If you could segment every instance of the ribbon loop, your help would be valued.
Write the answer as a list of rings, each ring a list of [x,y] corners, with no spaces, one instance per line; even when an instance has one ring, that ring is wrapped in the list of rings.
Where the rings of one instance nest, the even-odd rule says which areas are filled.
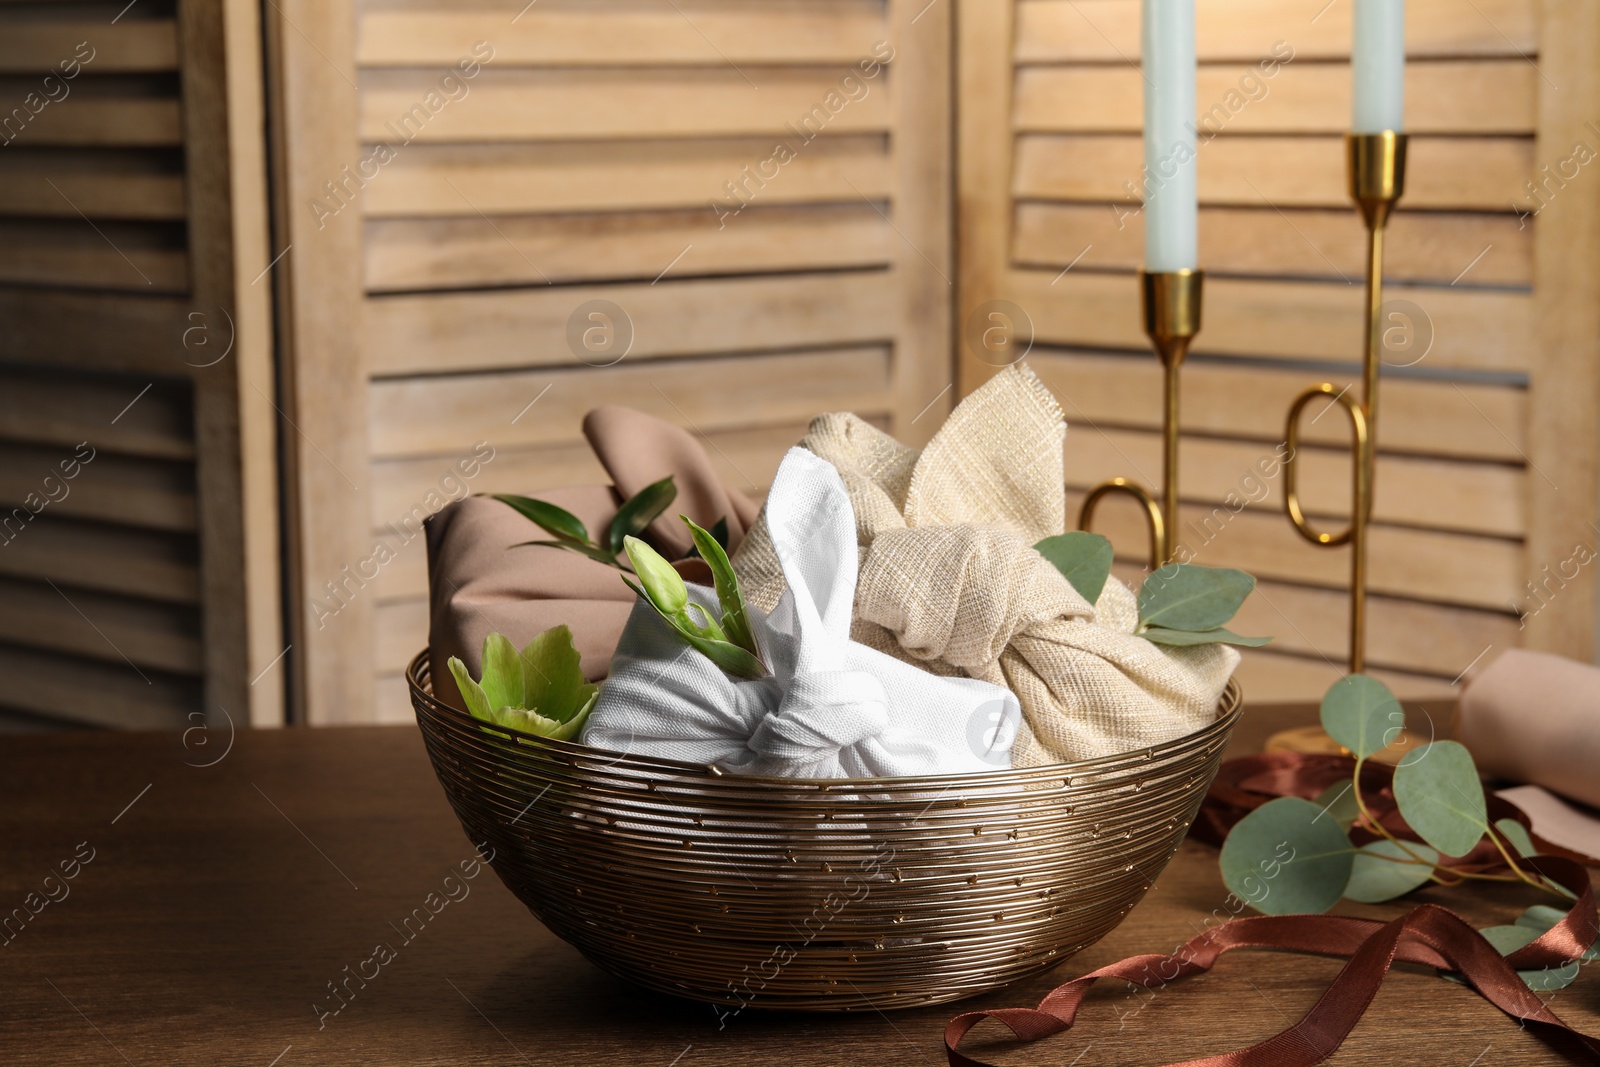
[[[1366,1011],[1394,961],[1458,971],[1471,987],[1505,1014],[1529,1024],[1542,1035],[1565,1033],[1594,1060],[1600,1060],[1600,1038],[1574,1029],[1557,1016],[1519,977],[1516,968],[1551,968],[1569,963],[1594,943],[1600,924],[1588,870],[1571,860],[1544,856],[1526,861],[1534,870],[1574,893],[1578,900],[1560,922],[1533,942],[1506,958],[1459,916],[1437,905],[1425,904],[1388,923],[1342,916],[1312,915],[1266,916],[1235,920],[1200,934],[1169,955],[1140,955],[1112,964],[1057,987],[1034,1009],[1001,1009],[965,1013],[950,1021],[944,1034],[950,1067],[992,1067],[959,1053],[957,1046],[971,1029],[987,1018],[1003,1023],[1024,1043],[1068,1030],[1088,989],[1101,978],[1114,978],[1152,988],[1210,969],[1222,954],[1239,948],[1268,948],[1349,959],[1316,1004],[1293,1026],[1256,1045],[1217,1056],[1182,1061],[1167,1067],[1312,1067],[1333,1055]]]

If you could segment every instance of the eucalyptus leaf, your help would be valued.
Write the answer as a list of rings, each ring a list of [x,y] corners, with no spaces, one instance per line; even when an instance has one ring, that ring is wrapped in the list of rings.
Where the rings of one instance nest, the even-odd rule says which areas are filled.
[[[649,485],[623,503],[608,526],[606,547],[610,549],[613,556],[622,550],[625,538],[638,535],[666,510],[678,495],[673,476],[669,476]]]
[[[1518,925],[1500,925],[1481,929],[1477,931],[1503,956],[1508,956],[1536,940],[1541,935],[1541,931]]]
[[[1515,925],[1534,929],[1541,932],[1545,931],[1553,927],[1565,917],[1566,912],[1561,909],[1547,905],[1533,905],[1526,909],[1523,914],[1514,921]]]
[[[1321,722],[1325,731],[1336,741],[1358,758],[1364,758],[1384,748],[1405,725],[1404,711],[1390,690],[1381,681],[1364,674],[1351,674],[1335,682],[1326,693],[1321,703]]]
[[[1536,992],[1553,991],[1565,988],[1576,980],[1582,970],[1582,961],[1572,960],[1561,966],[1543,969],[1517,970],[1517,974],[1530,989]]]
[[[1202,631],[1175,630],[1157,626],[1149,626],[1138,635],[1154,643],[1172,646],[1195,646],[1215,643],[1237,645],[1247,647],[1260,647],[1272,642],[1272,637],[1248,637],[1236,634],[1225,628],[1218,628]]]
[[[586,526],[578,517],[554,504],[532,498],[507,494],[495,494],[493,498],[510,506],[524,516],[552,534],[591,544]]]
[[[1250,813],[1233,828],[1223,845],[1219,862],[1225,885],[1236,896],[1268,915],[1325,912],[1340,899],[1353,867],[1355,853],[1345,832],[1332,819],[1322,818],[1322,807],[1302,798],[1286,797],[1273,800]]]
[[[1347,779],[1329,787],[1312,802],[1324,811],[1322,818],[1330,818],[1344,830],[1348,832],[1358,819],[1360,811],[1355,794],[1352,780]]]
[[[1362,903],[1381,903],[1404,895],[1431,881],[1439,853],[1426,845],[1411,843],[1407,846],[1427,863],[1415,863],[1398,844],[1385,838],[1362,846],[1355,858],[1350,877],[1343,894],[1345,898]]]
[[[1171,564],[1156,571],[1146,579],[1137,596],[1141,627],[1158,626],[1169,629],[1199,632],[1218,629],[1233,617],[1255,586],[1255,579],[1245,572],[1233,569],[1204,567],[1190,564]]]
[[[1546,905],[1533,905],[1514,921],[1516,926],[1529,928],[1541,934],[1550,929],[1565,918],[1567,913],[1561,909]],[[1596,940],[1583,954],[1580,958],[1586,961],[1600,960],[1600,940]]]
[[[1525,857],[1536,856],[1538,852],[1526,828],[1519,822],[1511,818],[1504,818],[1496,821],[1493,825],[1509,843],[1516,854]]]
[[[712,572],[715,590],[723,613],[721,624],[729,640],[755,656],[759,656],[759,650],[749,623],[737,576],[723,547],[710,532],[700,527],[686,516],[680,516],[691,532],[696,547]]]
[[[1072,531],[1061,535],[1045,538],[1034,546],[1067,580],[1078,593],[1092,606],[1097,602],[1111,573],[1115,550],[1110,540],[1100,535],[1084,531]]]
[[[1454,741],[1436,741],[1407,753],[1396,767],[1393,780],[1393,792],[1402,817],[1422,839],[1447,856],[1460,857],[1470,851],[1488,830],[1485,796],[1472,757],[1464,746]]]
[[[1518,970],[1517,974],[1531,990],[1540,992],[1558,990],[1570,985],[1577,977],[1581,968],[1580,960],[1573,960],[1555,968]],[[1482,929],[1478,931],[1503,957],[1508,956],[1534,941],[1543,932],[1518,925],[1501,925]],[[1458,983],[1464,981],[1457,973],[1447,973],[1443,976]]]

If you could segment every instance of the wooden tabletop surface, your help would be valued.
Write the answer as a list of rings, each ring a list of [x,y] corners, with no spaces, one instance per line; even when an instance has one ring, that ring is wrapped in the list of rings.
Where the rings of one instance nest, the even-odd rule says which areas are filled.
[[[1125,955],[1173,949],[1226,907],[1214,850],[1189,841],[1131,918],[1105,940],[1049,974],[956,1006],[847,1016],[739,1014],[721,1030],[710,1008],[639,990],[600,972],[539,925],[490,872],[460,877],[473,851],[443,798],[414,727],[238,732],[238,737],[164,734],[79,734],[12,738],[0,750],[0,916],[19,908],[27,923],[9,920],[0,952],[0,1063],[7,1065],[243,1065],[247,1067],[372,1064],[417,1065],[583,1064],[652,1067],[770,1064],[943,1065],[942,1025],[965,1007],[1033,1005],[1052,986]],[[1286,1027],[1313,1003],[1338,963],[1279,954],[1237,953],[1211,974],[1155,993],[1110,987],[1092,994],[1077,1031],[1033,1046],[1009,1049],[975,1034],[968,1050],[1005,1064],[1157,1064],[1241,1047]],[[1464,988],[1413,968],[1393,973],[1369,1015],[1330,1062],[1487,1066],[1565,1062]],[[1471,895],[1441,889],[1418,895],[1455,907],[1481,925],[1509,921],[1534,898],[1499,887]],[[1575,1026],[1600,1032],[1600,968],[1555,996],[1552,1006]],[[1312,720],[1310,708],[1250,708],[1235,739],[1235,753],[1257,750],[1271,730]],[[330,989],[382,942],[401,947],[336,1015]],[[452,898],[407,942],[393,927],[454,875]],[[1401,906],[1365,909],[1392,917]]]

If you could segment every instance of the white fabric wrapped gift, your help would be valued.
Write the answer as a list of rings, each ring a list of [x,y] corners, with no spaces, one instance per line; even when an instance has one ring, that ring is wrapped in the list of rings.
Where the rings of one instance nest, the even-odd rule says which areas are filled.
[[[772,676],[750,681],[733,679],[685,643],[645,601],[635,605],[582,738],[586,745],[713,766],[729,772],[803,778],[891,777],[975,772],[1007,768],[1021,713],[1017,698],[1004,687],[974,679],[935,675],[849,639],[858,563],[855,516],[840,476],[830,463],[803,449],[791,449],[779,469],[765,507],[768,528],[788,587],[769,616],[750,609],[752,628]],[[720,615],[714,591],[691,584],[690,596],[714,618]]]

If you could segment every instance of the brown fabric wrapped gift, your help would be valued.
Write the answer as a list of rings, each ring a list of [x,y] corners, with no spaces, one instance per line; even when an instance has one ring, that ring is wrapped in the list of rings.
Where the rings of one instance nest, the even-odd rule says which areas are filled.
[[[562,623],[570,626],[588,680],[603,678],[635,599],[616,569],[566,550],[534,546],[512,547],[549,537],[543,530],[504,503],[487,497],[472,497],[448,505],[427,522],[430,599],[430,658],[436,695],[457,708],[463,705],[446,663],[451,655],[462,659],[475,677],[480,675],[482,641],[492,631],[504,633],[519,649],[540,632]],[[522,492],[557,505],[579,516],[594,537],[606,528],[621,503],[653,482],[672,474],[679,493],[674,503],[645,533],[644,538],[671,560],[685,555],[692,543],[678,515],[686,514],[706,528],[726,518],[731,548],[737,546],[755,518],[758,508],[743,494],[722,484],[702,446],[688,432],[632,409],[610,406],[590,411],[582,428],[613,485],[543,490],[532,486]]]

